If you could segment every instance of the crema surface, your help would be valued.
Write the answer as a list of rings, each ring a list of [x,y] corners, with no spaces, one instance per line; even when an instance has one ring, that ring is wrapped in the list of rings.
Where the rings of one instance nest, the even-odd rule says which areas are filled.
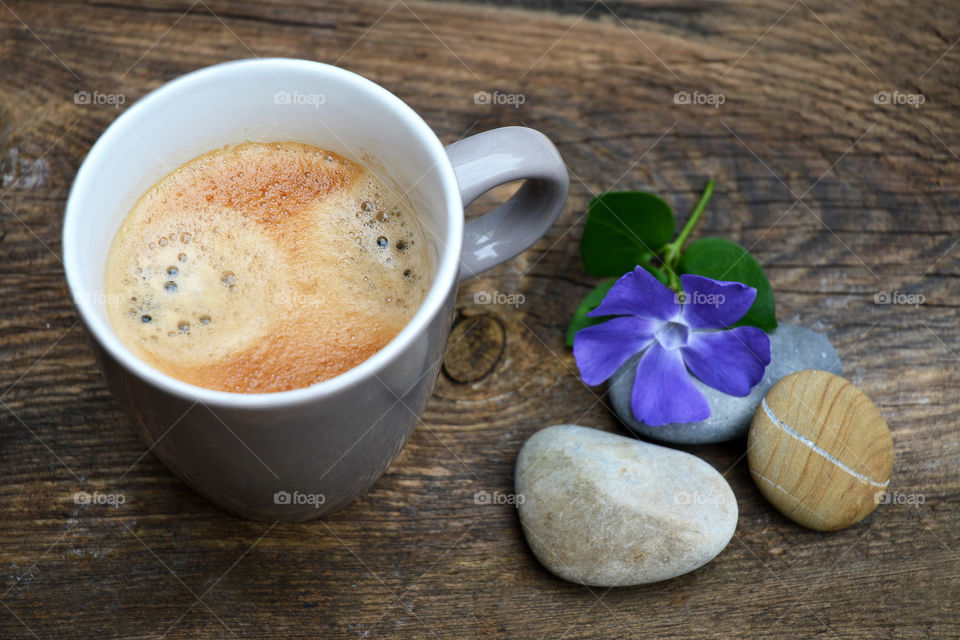
[[[143,361],[180,380],[211,389],[251,393],[289,390],[329,379],[363,362],[395,337],[413,316],[425,297],[430,277],[429,253],[414,212],[402,197],[388,189],[366,168],[329,151],[298,143],[249,143],[211,151],[178,168],[145,193],[127,216],[111,245],[105,276],[109,318],[119,338]]]

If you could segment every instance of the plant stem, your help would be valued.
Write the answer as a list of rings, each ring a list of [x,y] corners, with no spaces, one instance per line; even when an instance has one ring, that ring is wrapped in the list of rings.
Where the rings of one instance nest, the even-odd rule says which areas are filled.
[[[696,206],[675,240],[664,246],[661,250],[663,264],[668,273],[670,281],[670,287],[679,292],[680,282],[675,271],[675,267],[683,247],[700,218],[713,192],[715,182],[710,178]]]
[[[698,223],[699,219],[712,195],[714,187],[714,181],[710,178],[696,206],[687,222],[682,229],[675,242],[676,252],[679,253],[696,224]]]

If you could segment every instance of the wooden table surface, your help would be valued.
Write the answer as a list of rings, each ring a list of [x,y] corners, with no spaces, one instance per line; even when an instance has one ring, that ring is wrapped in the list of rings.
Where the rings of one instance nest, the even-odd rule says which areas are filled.
[[[960,638],[960,428],[958,308],[960,304],[960,45],[956,5],[948,1],[840,3],[818,0],[680,1],[496,0],[485,2],[265,2],[179,1],[0,2],[0,443],[3,456],[0,492],[0,638],[220,638],[224,637],[503,638]],[[570,200],[556,226],[529,252],[461,286],[453,347],[425,416],[398,461],[364,498],[321,522],[271,525],[230,516],[176,480],[134,434],[104,385],[67,292],[60,255],[61,217],[70,184],[86,152],[109,123],[147,91],[200,66],[249,56],[291,56],[336,63],[381,83],[417,109],[445,143],[498,126],[525,123],[553,138],[571,170]],[[569,315],[596,280],[584,273],[577,254],[585,206],[592,194],[615,188],[651,190],[663,196],[684,220],[709,176],[718,186],[699,233],[728,236],[753,250],[774,284],[780,320],[825,332],[842,355],[846,375],[876,401],[891,426],[897,455],[890,491],[897,499],[849,530],[820,534],[792,524],[767,504],[749,478],[742,442],[688,448],[723,472],[737,495],[741,514],[734,540],[713,562],[693,573],[661,584],[609,590],[566,584],[540,567],[526,546],[513,506],[475,504],[475,492],[512,491],[514,458],[525,439],[543,426],[571,422],[626,433],[607,407],[604,389],[584,387],[562,338]],[[478,90],[523,95],[520,107],[474,103]],[[518,307],[475,303],[480,291],[523,294]],[[674,103],[678,90],[724,97],[720,106]],[[874,304],[877,292],[923,294],[923,304]],[[123,497],[119,506],[75,504],[79,490]],[[123,97],[124,105],[76,103],[80,91]]]

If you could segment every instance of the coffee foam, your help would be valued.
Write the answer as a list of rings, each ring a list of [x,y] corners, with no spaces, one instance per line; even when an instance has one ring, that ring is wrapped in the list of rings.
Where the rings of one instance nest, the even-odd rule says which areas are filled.
[[[388,190],[370,171],[334,153],[299,143],[250,143],[216,150],[192,160],[161,180],[138,201],[115,236],[107,262],[105,280],[110,320],[119,338],[138,356],[163,372],[198,386],[236,392],[272,392],[302,387],[331,378],[359,364],[387,344],[408,323],[425,297],[430,275],[430,257],[418,221],[406,201]]]

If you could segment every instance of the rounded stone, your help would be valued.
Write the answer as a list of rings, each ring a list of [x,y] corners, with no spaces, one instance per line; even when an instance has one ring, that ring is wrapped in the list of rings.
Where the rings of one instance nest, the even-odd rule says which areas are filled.
[[[607,587],[636,585],[669,579],[700,568],[723,550],[733,535],[739,514],[733,491],[721,475],[708,463],[690,454],[610,433],[574,425],[558,425],[541,430],[528,439],[517,458],[515,482],[519,515],[525,537],[538,560],[550,571],[563,579],[582,584]]]
[[[878,408],[865,394],[846,379],[825,371],[801,371],[785,377],[772,388],[756,411],[749,433],[747,455],[750,472],[761,493],[783,514],[803,526],[824,531],[841,529],[857,523],[873,511],[885,493],[893,468],[893,444],[889,429]]]
[[[765,370],[763,379],[744,397],[731,396],[713,388],[694,378],[693,383],[705,396],[711,409],[711,416],[702,422],[676,423],[660,426],[649,426],[633,418],[630,401],[638,355],[630,359],[611,379],[609,390],[612,408],[625,425],[640,436],[674,444],[702,444],[728,441],[746,436],[754,414],[764,395],[783,377],[800,370],[815,369],[829,371],[838,375],[842,373],[840,358],[827,338],[818,332],[796,325],[783,324],[769,334],[772,360]]]

